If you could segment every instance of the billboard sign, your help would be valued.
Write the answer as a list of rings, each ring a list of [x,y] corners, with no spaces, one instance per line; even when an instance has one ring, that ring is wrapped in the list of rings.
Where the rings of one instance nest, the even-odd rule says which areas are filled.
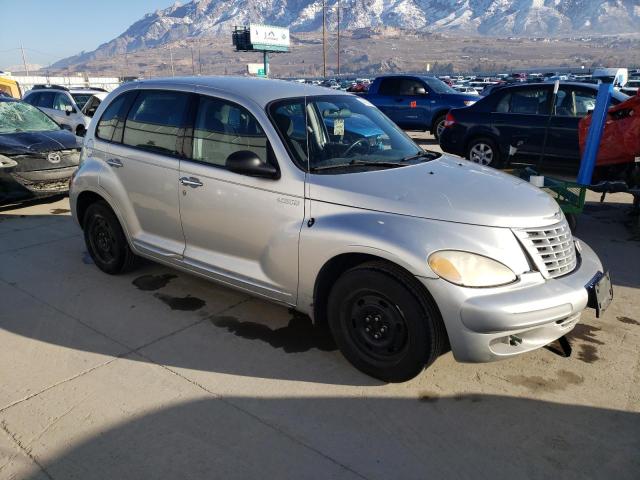
[[[288,28],[257,24],[250,24],[250,42],[255,50],[288,51],[290,43],[289,29]]]

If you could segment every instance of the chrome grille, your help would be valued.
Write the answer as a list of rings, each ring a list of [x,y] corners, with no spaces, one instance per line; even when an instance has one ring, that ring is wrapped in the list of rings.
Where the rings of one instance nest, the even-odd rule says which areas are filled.
[[[572,272],[577,264],[577,257],[571,232],[567,222],[563,217],[562,222],[546,227],[519,229],[514,231],[533,260],[536,266],[545,278],[555,278]]]

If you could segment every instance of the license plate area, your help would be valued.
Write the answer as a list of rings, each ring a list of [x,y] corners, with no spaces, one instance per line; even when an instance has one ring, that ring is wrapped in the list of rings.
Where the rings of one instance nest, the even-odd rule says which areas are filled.
[[[613,298],[613,291],[611,282],[609,272],[600,273],[593,278],[586,287],[589,294],[589,298],[588,307],[596,309],[596,318],[599,318],[601,314],[608,308]]]

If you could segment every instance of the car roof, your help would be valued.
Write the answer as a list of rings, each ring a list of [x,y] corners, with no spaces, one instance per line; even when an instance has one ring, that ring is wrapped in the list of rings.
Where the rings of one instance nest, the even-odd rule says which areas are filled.
[[[90,88],[86,88],[78,89],[71,88],[70,90],[69,88],[69,93],[74,94],[89,94],[106,93],[102,90],[95,90]]]
[[[555,82],[539,82],[525,83],[519,82],[521,83],[505,84],[507,85],[497,84],[498,88],[494,88],[488,96],[495,92],[513,88],[521,87],[523,88],[539,86],[544,86],[552,88]],[[597,83],[565,81],[559,81],[559,85],[564,86],[585,87],[594,90],[598,90],[599,86]],[[628,96],[614,89],[613,97],[620,101],[624,101]]]
[[[168,88],[179,86],[184,87],[205,87],[222,91],[252,100],[263,107],[275,100],[286,98],[327,95],[352,95],[348,93],[332,90],[318,86],[282,80],[235,76],[197,76],[195,77],[173,77],[136,81],[140,88],[144,88],[146,84],[154,87],[161,86]]]

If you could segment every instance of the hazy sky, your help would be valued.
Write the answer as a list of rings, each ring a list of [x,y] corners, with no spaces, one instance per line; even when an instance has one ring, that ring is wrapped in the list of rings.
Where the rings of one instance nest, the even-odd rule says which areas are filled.
[[[62,58],[78,53],[83,50],[90,51],[122,33],[134,22],[145,14],[173,4],[174,0],[26,0],[0,0],[0,70],[22,63],[20,43],[24,45],[27,62],[33,64],[48,65]]]

